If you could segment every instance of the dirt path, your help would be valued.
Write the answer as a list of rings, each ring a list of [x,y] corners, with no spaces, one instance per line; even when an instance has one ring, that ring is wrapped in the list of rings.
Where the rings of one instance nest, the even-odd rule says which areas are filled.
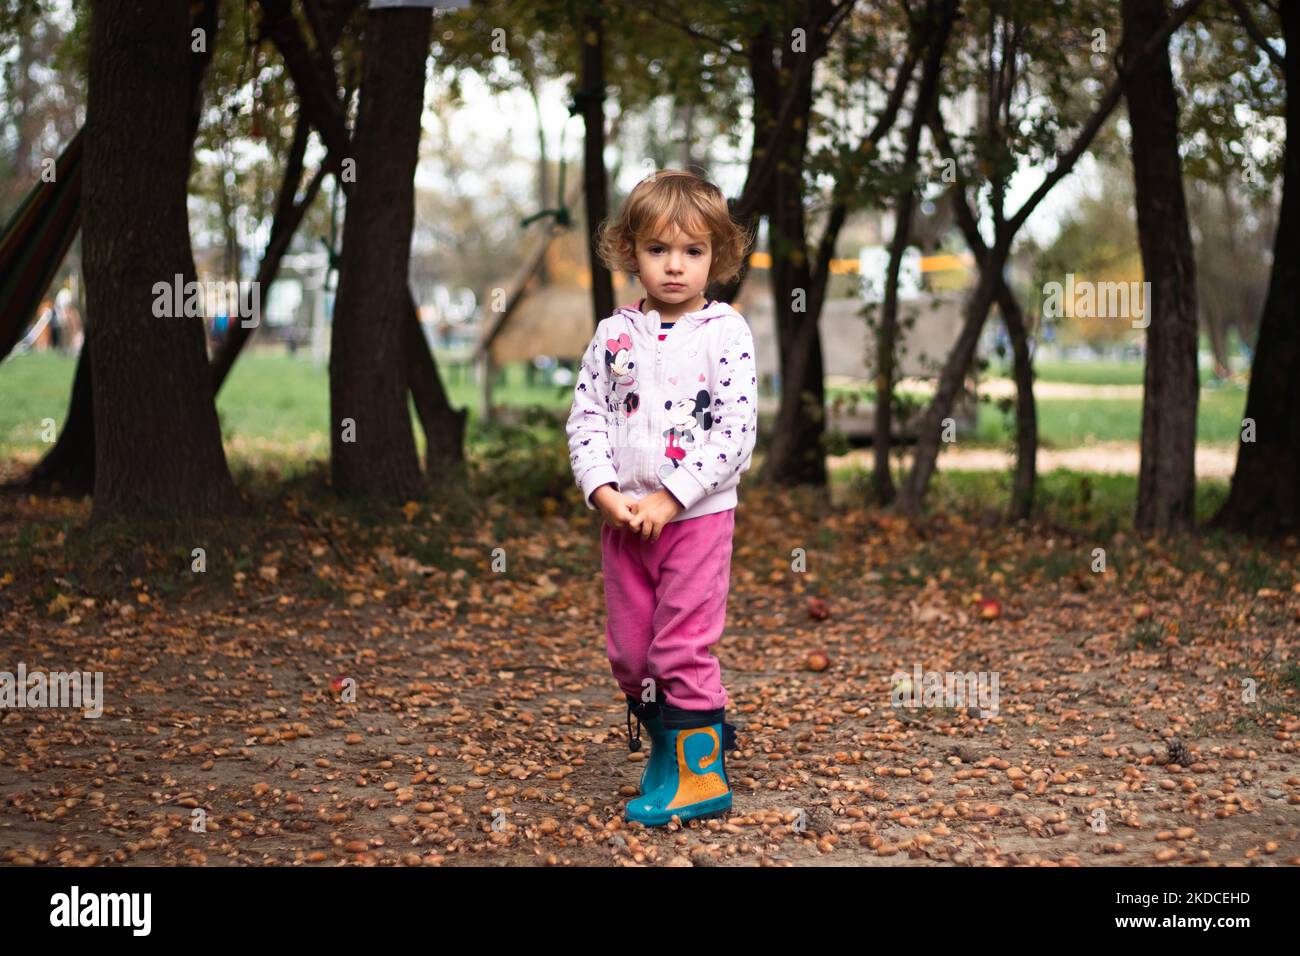
[[[1083,447],[1064,449],[1039,449],[1037,465],[1040,474],[1060,469],[1089,473],[1138,474],[1140,461],[1140,446],[1134,442],[1099,442]],[[940,470],[989,470],[1010,471],[1014,466],[1014,454],[996,448],[968,447],[955,443],[942,451],[938,463]],[[1196,448],[1195,471],[1198,478],[1230,479],[1235,467],[1237,447],[1200,444]],[[828,464],[832,467],[851,465],[869,469],[873,466],[871,449],[856,449],[846,455],[828,457]]]
[[[627,755],[624,706],[607,670],[594,529],[539,520],[534,536],[509,542],[514,570],[373,579],[368,587],[314,597],[331,550],[322,539],[292,550],[257,554],[236,595],[162,593],[124,580],[115,597],[70,595],[70,608],[0,590],[5,667],[103,670],[108,706],[97,721],[67,710],[6,710],[0,718],[0,859],[7,863],[470,865],[539,864],[691,865],[1300,864],[1300,769],[1295,755],[1296,693],[1270,670],[1293,653],[1300,592],[1216,596],[1199,572],[1172,575],[1147,598],[1157,638],[1133,642],[1132,598],[1116,588],[1010,570],[1015,555],[1086,554],[1088,542],[1028,542],[964,527],[939,553],[988,556],[1005,606],[995,620],[972,614],[968,587],[942,581],[916,534],[891,520],[804,519],[754,497],[738,531],[728,632],[718,648],[742,749],[727,760],[736,802],[729,818],[649,831],[624,825],[620,814],[641,770]],[[913,669],[998,672],[1001,698],[996,717],[891,707],[891,674]],[[790,574],[791,541],[809,547],[810,571]],[[493,544],[486,530],[460,546],[478,563]],[[932,584],[906,585],[897,577],[918,561]],[[1260,680],[1259,700],[1242,701],[1242,675]],[[356,681],[355,703],[331,684],[344,676]],[[67,573],[38,545],[48,577]],[[811,651],[826,653],[826,670],[808,669]]]
[[[1141,399],[1145,390],[1141,384],[1093,384],[1045,381],[1037,378],[1034,383],[1034,393],[1037,400],[1056,399]],[[1016,394],[1015,380],[1008,378],[984,378],[979,381],[979,393],[993,398],[1012,397]],[[932,395],[934,390],[934,380],[922,377],[906,377],[899,384],[900,390],[919,395]],[[827,376],[827,385],[851,389],[868,389],[872,383],[863,380],[832,376]]]
[[[1140,384],[1088,384],[1035,380],[1033,392],[1037,400],[1061,399],[1066,400],[1121,399],[1142,400],[1145,388]],[[979,387],[980,394],[995,398],[1012,397],[1017,393],[1014,380],[1006,378],[989,378],[980,380]]]

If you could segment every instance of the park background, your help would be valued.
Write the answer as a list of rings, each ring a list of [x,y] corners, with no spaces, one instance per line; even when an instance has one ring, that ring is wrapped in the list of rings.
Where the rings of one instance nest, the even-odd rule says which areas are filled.
[[[551,861],[811,861],[836,851],[901,862],[1145,862],[1300,859],[1286,809],[1300,801],[1294,761],[1300,500],[1298,222],[1294,8],[1261,0],[724,4],[474,3],[437,11],[343,0],[210,0],[143,13],[128,3],[1,2],[0,215],[0,476],[5,482],[0,588],[5,633],[27,661],[72,657],[119,675],[117,707],[149,714],[129,748],[172,782],[141,823],[110,812],[119,841],[86,836],[102,807],[69,781],[71,807],[45,806],[76,761],[122,769],[69,722],[51,732],[7,714],[3,759],[17,769],[6,861],[444,862],[484,853]],[[641,179],[661,168],[690,168],[718,183],[756,242],[741,280],[709,291],[736,304],[754,329],[762,378],[759,445],[742,490],[725,666],[750,735],[737,772],[757,808],[685,849],[618,835],[618,706],[604,662],[597,531],[572,479],[564,430],[576,361],[599,319],[641,292],[591,256],[590,235]],[[1005,714],[988,722],[961,711],[891,712],[889,674],[915,664],[1002,670]],[[155,317],[153,286],[177,274],[206,283],[260,282],[262,323],[245,336],[231,316]],[[1145,315],[1046,314],[1049,285],[1151,282]],[[362,790],[305,820],[288,778],[307,772],[334,795],[344,778]],[[206,842],[183,840],[186,801],[207,807],[209,779],[231,796]],[[505,717],[583,727],[571,741],[511,735]],[[475,820],[503,802],[519,820],[504,832]],[[1100,807],[1124,835],[1103,839],[1087,822]],[[337,699],[342,674],[368,688],[359,703]],[[789,832],[795,806],[816,816],[811,831]],[[342,419],[361,421],[358,442],[340,440]],[[425,852],[391,850],[394,829]]]

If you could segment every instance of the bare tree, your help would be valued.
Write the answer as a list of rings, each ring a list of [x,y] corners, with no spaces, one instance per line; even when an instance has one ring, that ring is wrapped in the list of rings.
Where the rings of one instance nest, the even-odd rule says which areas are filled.
[[[1123,78],[1129,114],[1139,240],[1146,281],[1150,283],[1150,299],[1144,303],[1148,320],[1136,527],[1142,533],[1189,530],[1194,523],[1196,414],[1199,394],[1195,265],[1178,148],[1178,108],[1166,40],[1151,55],[1132,65]],[[1166,16],[1164,0],[1123,0],[1121,62],[1135,56],[1159,30]]]
[[[159,75],[187,75],[192,67],[188,8],[174,3],[151,7],[123,0],[102,0],[92,8],[86,131],[83,225],[94,414],[95,452],[94,522],[126,515],[222,515],[238,505],[238,497],[225,460],[214,401],[208,385],[205,339],[201,318],[176,314],[174,304],[185,293],[165,293],[163,315],[156,315],[160,282],[167,289],[195,278],[186,207],[192,137],[190,88],[184,83],[158,83]]]

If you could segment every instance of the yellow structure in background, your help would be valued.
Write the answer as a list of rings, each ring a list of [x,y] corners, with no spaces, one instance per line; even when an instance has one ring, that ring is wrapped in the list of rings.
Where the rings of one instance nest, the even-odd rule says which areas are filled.
[[[965,271],[973,265],[973,258],[968,254],[957,255],[946,254],[940,255],[921,257],[921,272],[954,271]],[[859,270],[859,259],[832,259],[830,265],[832,274],[856,274]],[[771,255],[765,252],[755,252],[750,255],[750,267],[757,269],[771,269]]]
[[[974,266],[974,259],[967,253],[959,255],[947,254],[921,257],[920,268],[922,273],[941,272],[967,272]],[[567,279],[582,289],[591,289],[591,274],[588,268],[574,268],[573,260],[557,255],[553,257],[548,255],[548,264],[552,269],[552,279]],[[830,267],[833,275],[859,274],[859,259],[831,259]],[[771,255],[766,252],[755,252],[750,255],[749,264],[752,269],[768,270],[771,266]],[[615,273],[613,277],[614,289],[619,290],[630,283],[622,273]]]

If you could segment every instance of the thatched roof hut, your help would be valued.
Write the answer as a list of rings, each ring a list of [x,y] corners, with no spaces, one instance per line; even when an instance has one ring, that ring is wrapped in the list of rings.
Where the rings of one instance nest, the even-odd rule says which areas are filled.
[[[492,361],[496,366],[546,355],[570,361],[579,361],[594,332],[590,288],[575,284],[540,287],[534,282],[491,344]],[[852,293],[857,276],[834,276],[820,320],[825,375],[860,381],[870,378],[866,361],[873,348],[860,297]],[[961,328],[961,294],[956,291],[902,303],[902,314],[917,314],[916,326],[900,335],[907,349],[901,357],[901,375],[927,377],[933,374],[933,363],[943,360]],[[749,321],[756,343],[758,372],[766,376],[777,372],[779,365],[774,309],[768,271],[759,267],[750,272],[734,306]],[[645,293],[639,284],[624,281],[618,276],[615,288],[615,304],[633,304]]]
[[[577,286],[548,286],[527,291],[490,347],[492,362],[497,366],[520,361],[530,361],[538,355],[548,355],[564,360],[579,360],[594,331],[590,290]]]

